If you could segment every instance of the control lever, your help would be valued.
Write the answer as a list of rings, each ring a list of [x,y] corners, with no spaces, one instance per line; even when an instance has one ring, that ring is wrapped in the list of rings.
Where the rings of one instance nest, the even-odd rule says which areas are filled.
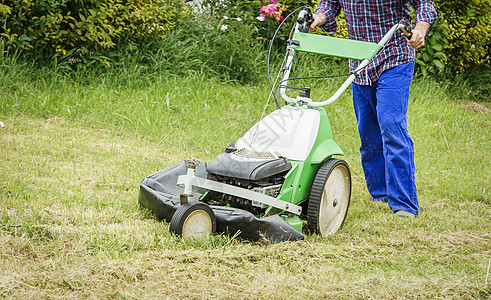
[[[411,27],[409,23],[405,20],[401,20],[402,25],[405,25],[401,29],[403,32],[405,36],[408,40],[410,40],[412,36],[411,29]]]
[[[309,33],[309,28],[313,21],[314,21],[312,13],[308,7],[305,7],[305,8],[301,10],[298,16],[297,21],[297,27],[298,31],[305,33]]]

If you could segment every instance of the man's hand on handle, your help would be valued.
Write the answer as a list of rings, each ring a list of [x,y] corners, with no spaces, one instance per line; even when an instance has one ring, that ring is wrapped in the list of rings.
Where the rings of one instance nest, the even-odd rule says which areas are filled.
[[[316,31],[316,27],[319,26],[320,26],[326,23],[327,19],[326,15],[323,13],[321,12],[317,14],[313,14],[313,18],[314,20],[310,26],[309,29],[310,32],[312,32]]]
[[[411,31],[412,35],[410,40],[408,41],[408,45],[414,48],[414,49],[418,49],[424,46],[426,34],[429,29],[431,25],[430,24],[426,22],[421,21],[416,24],[415,28]]]

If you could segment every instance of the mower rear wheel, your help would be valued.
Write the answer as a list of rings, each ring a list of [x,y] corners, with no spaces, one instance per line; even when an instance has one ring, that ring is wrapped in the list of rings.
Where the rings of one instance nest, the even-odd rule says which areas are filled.
[[[310,231],[320,234],[323,237],[337,232],[342,226],[348,211],[351,193],[351,176],[348,164],[345,161],[337,159],[330,159],[322,164],[317,173],[314,180],[309,199],[307,211],[307,225]]]
[[[178,235],[182,235],[184,239],[201,238],[206,238],[215,233],[216,227],[216,218],[212,209],[205,203],[195,201],[191,201],[181,205],[174,214],[171,220],[169,231]]]

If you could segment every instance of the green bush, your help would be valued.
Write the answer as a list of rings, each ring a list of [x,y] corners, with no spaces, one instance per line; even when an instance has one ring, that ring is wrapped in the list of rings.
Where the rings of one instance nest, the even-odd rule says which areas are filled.
[[[445,36],[448,30],[443,21],[439,20],[433,25],[428,36],[425,41],[425,46],[416,52],[416,72],[425,76],[429,74],[435,75],[444,71],[447,60],[446,54],[444,53],[448,47],[448,38]]]
[[[448,30],[446,31],[449,44],[445,52],[448,58],[448,63],[452,70],[461,71],[471,68],[480,64],[491,62],[490,46],[491,34],[491,2],[488,0],[436,0],[435,5],[439,14],[439,18],[448,26]]]
[[[254,26],[246,23],[235,11],[224,11],[219,15],[200,15],[195,18],[188,18],[182,25],[171,30],[165,38],[159,43],[156,63],[160,64],[162,69],[172,73],[201,72],[208,75],[218,77],[224,80],[238,81],[244,83],[256,81],[265,70],[266,54],[264,45],[253,38],[257,32]]]
[[[186,13],[183,9],[181,0],[98,0],[4,0],[0,6],[0,20],[3,25],[0,30],[0,37],[10,48],[23,50],[37,59],[49,59],[56,55],[67,58],[74,64],[88,58],[97,56],[105,49],[113,48],[118,43],[140,43],[164,36],[165,32],[180,22]],[[102,59],[102,63],[109,64],[108,60]]]
[[[266,56],[266,48],[262,42],[254,38],[257,32],[254,26],[244,21],[242,12],[227,6],[213,12],[189,14],[179,25],[167,30],[164,37],[156,39],[150,39],[145,43],[120,43],[113,48],[103,52],[103,57],[111,62],[111,68],[95,68],[90,64],[80,64],[76,66],[77,72],[71,72],[72,67],[68,69],[72,76],[76,76],[77,80],[84,80],[84,77],[110,78],[117,77],[118,81],[130,85],[135,82],[146,81],[150,83],[162,77],[189,75],[199,74],[199,76],[214,77],[227,82],[253,83],[264,79]],[[59,69],[66,70],[66,61],[55,59],[51,65]]]
[[[435,4],[438,15],[438,20],[435,24],[426,40],[426,44],[424,48],[418,51],[416,59],[417,67],[417,71],[423,75],[442,73],[443,71],[469,73],[481,64],[487,64],[491,63],[490,46],[489,42],[491,38],[491,17],[490,2],[487,0],[471,0],[467,1],[451,0],[435,0]]]

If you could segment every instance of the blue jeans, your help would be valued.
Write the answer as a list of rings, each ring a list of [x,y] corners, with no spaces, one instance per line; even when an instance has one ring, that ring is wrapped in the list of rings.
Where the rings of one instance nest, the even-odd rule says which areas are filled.
[[[414,145],[408,133],[406,116],[408,107],[409,95],[409,90],[414,71],[414,62],[409,62],[385,71],[377,81],[369,86],[352,84],[354,108],[361,140],[361,159],[368,190],[375,201],[387,201],[393,211],[403,210],[418,215],[419,205],[417,197],[415,184]]]

